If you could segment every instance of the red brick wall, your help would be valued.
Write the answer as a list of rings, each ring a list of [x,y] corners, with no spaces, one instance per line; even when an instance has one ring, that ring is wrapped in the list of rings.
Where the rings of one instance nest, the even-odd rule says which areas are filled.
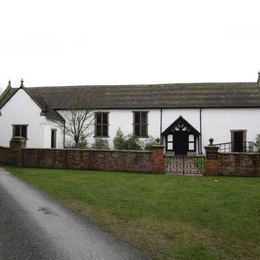
[[[157,173],[164,173],[164,147],[159,145],[157,146],[153,146],[152,153],[152,161],[153,163],[152,168],[152,172]]]
[[[23,163],[23,167],[57,168],[64,168],[83,169],[96,170],[119,171],[144,172],[153,172],[152,152],[132,151],[113,151],[91,150],[80,150],[72,149],[74,150],[62,149],[63,150],[55,149],[23,149],[23,157],[22,159]]]
[[[219,161],[218,159],[214,160],[210,160],[206,159],[205,174],[205,175],[210,176],[215,176],[219,175]]]
[[[218,155],[219,167],[219,175],[228,176],[260,176],[260,154],[240,153],[219,153]]]

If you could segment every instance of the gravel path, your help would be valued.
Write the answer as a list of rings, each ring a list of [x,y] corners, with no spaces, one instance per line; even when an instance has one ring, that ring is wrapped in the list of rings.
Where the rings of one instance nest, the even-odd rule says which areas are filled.
[[[124,242],[120,240],[108,233],[103,231],[97,226],[86,219],[65,208],[46,195],[26,184],[2,169],[0,169],[0,259],[79,259],[114,259],[149,259],[135,249],[130,247]]]

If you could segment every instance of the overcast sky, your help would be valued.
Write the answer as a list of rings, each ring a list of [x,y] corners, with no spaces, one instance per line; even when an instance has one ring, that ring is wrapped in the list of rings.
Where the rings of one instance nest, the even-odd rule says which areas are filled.
[[[13,87],[17,87],[21,78],[25,79],[25,86],[65,85],[78,84],[115,84],[148,83],[207,82],[243,81],[256,81],[257,73],[260,69],[260,0],[254,0],[157,0],[95,0],[91,1],[83,0],[0,0],[0,88],[4,89],[10,78]]]

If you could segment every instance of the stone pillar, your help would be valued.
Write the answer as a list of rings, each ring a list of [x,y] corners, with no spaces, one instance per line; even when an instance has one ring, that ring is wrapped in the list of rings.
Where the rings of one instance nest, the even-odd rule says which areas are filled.
[[[206,152],[206,164],[205,175],[214,176],[220,175],[219,174],[219,168],[218,151],[219,147],[218,147],[213,144],[214,140],[215,139],[211,138],[209,140],[210,144],[209,145],[204,147]]]
[[[152,148],[152,172],[155,173],[164,173],[164,146],[162,145],[153,145]]]
[[[22,151],[26,146],[26,139],[23,137],[13,137],[10,142],[10,157],[9,164],[13,166],[22,166]]]

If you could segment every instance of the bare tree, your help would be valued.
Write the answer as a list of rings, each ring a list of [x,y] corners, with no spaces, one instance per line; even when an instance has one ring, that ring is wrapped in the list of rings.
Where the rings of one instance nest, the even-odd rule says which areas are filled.
[[[73,142],[72,146],[76,148],[82,148],[81,142],[86,142],[86,139],[93,134],[94,130],[94,122],[95,118],[93,110],[89,108],[89,103],[80,91],[76,91],[70,99],[71,100],[70,109],[68,110],[64,110],[59,114],[64,118],[65,122],[57,122],[59,128],[64,130],[65,136],[70,138]],[[91,96],[87,98],[90,101]],[[84,103],[84,108],[83,106]]]
[[[79,148],[80,141],[87,140],[85,139],[93,134],[94,117],[94,113],[93,112],[86,109],[86,110],[80,109],[82,110],[78,110],[74,109],[76,110],[65,111],[62,115],[65,120],[64,125],[64,133],[74,141],[74,147]]]

